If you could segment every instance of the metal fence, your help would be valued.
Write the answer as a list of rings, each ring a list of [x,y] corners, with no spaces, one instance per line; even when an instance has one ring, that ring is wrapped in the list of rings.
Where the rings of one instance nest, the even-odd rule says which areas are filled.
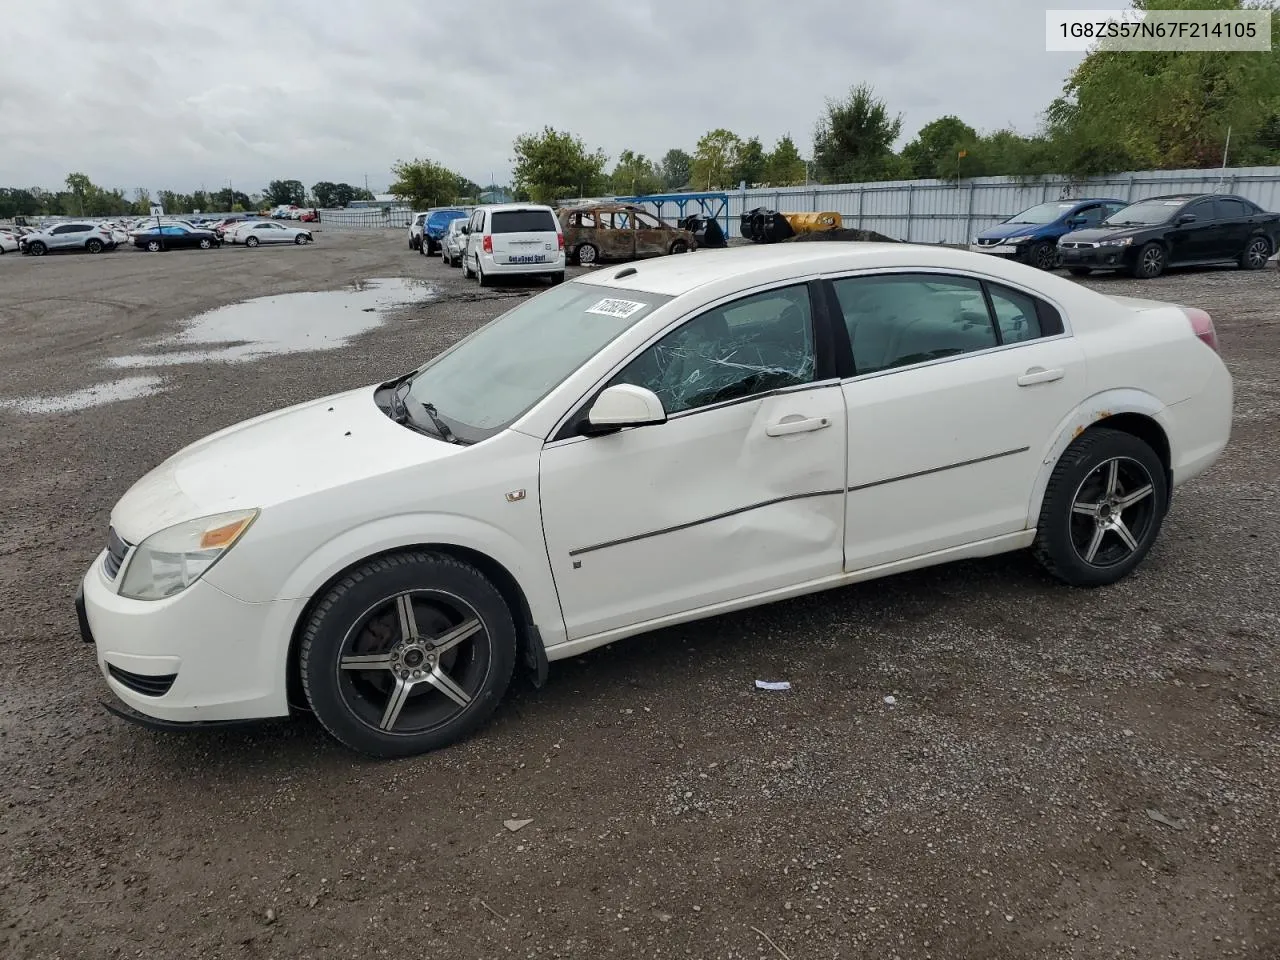
[[[1084,179],[988,177],[953,182],[934,180],[901,181],[727,191],[729,202],[727,227],[731,236],[740,236],[739,218],[743,211],[762,206],[786,212],[839,211],[847,228],[872,230],[900,240],[922,243],[966,243],[977,233],[1033,205],[1050,200],[1094,197],[1133,201],[1160,194],[1227,192],[1243,196],[1270,210],[1280,210],[1280,166],[1206,170],[1174,170],[1130,172]]]
[[[369,229],[406,228],[409,224],[414,211],[410,205],[392,204],[381,207],[350,208],[342,209],[320,209],[320,224],[331,227],[354,229]]]

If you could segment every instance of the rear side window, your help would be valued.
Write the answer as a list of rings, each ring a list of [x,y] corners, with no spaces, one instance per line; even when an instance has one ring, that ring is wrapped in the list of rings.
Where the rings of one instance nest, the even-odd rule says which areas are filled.
[[[492,234],[542,232],[556,232],[556,222],[552,211],[531,209],[529,210],[497,211],[492,213]]]
[[[1247,209],[1245,204],[1239,200],[1227,198],[1220,198],[1215,200],[1216,211],[1218,219],[1235,219],[1249,216],[1251,212]]]
[[[872,373],[1059,334],[1065,329],[1060,314],[1053,306],[1018,290],[965,277],[927,274],[906,274],[844,278],[833,283],[849,336],[857,375]]]

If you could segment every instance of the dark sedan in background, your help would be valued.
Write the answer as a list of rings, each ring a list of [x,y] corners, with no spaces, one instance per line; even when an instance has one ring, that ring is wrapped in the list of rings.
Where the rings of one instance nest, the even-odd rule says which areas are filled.
[[[153,252],[163,250],[182,248],[208,249],[222,245],[222,238],[212,230],[204,229],[195,229],[175,224],[164,224],[159,226],[136,231],[132,235],[134,246]]]
[[[1157,277],[1169,266],[1211,265],[1233,263],[1244,269],[1262,269],[1276,250],[1280,235],[1280,214],[1267,212],[1248,199],[1231,195],[1183,194],[1142,199],[1112,214],[1095,228],[1073,231],[1057,241],[1062,264],[1074,275],[1086,275],[1096,270],[1123,270],[1142,280]]]

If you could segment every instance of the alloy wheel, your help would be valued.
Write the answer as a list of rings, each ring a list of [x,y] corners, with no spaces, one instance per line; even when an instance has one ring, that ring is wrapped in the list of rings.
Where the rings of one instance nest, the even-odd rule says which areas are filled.
[[[1248,266],[1254,269],[1259,269],[1263,267],[1268,260],[1270,251],[1269,246],[1266,240],[1262,238],[1255,238],[1247,250],[1246,255]]]
[[[1138,550],[1150,531],[1156,516],[1153,480],[1143,464],[1129,457],[1114,457],[1101,463],[1086,475],[1074,494],[1071,510],[1071,541],[1077,555],[1086,564],[1100,569],[1122,563]]]
[[[377,603],[356,621],[343,640],[336,666],[339,694],[350,713],[371,729],[383,734],[414,736],[438,730],[467,709],[483,688],[492,663],[488,630],[473,606],[460,597],[440,590],[423,589],[402,592]]]
[[[1148,278],[1157,276],[1162,272],[1164,263],[1164,252],[1158,245],[1151,245],[1141,253],[1141,273]]]

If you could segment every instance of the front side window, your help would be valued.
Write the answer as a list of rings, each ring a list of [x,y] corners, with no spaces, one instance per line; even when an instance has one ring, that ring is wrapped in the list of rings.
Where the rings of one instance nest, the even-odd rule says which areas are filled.
[[[421,368],[415,376],[408,397],[419,404],[431,403],[458,437],[475,442],[506,428],[614,339],[672,298],[652,293],[568,282],[527,300],[484,326]]]
[[[1100,223],[1104,214],[1104,210],[1100,205],[1095,205],[1078,210],[1075,215],[1083,218],[1085,222],[1083,226],[1086,228],[1095,226]]]
[[[688,321],[643,352],[612,380],[610,385],[625,383],[652,389],[670,414],[814,381],[816,357],[808,286],[800,285],[760,293],[711,310]]]
[[[847,278],[833,282],[849,334],[857,374],[865,374],[986,349],[998,344],[979,281],[968,278],[933,275],[901,275]]]
[[[1051,223],[1066,215],[1074,205],[1071,201],[1043,203],[1025,210],[1005,222],[1011,224],[1023,224],[1042,225]]]

